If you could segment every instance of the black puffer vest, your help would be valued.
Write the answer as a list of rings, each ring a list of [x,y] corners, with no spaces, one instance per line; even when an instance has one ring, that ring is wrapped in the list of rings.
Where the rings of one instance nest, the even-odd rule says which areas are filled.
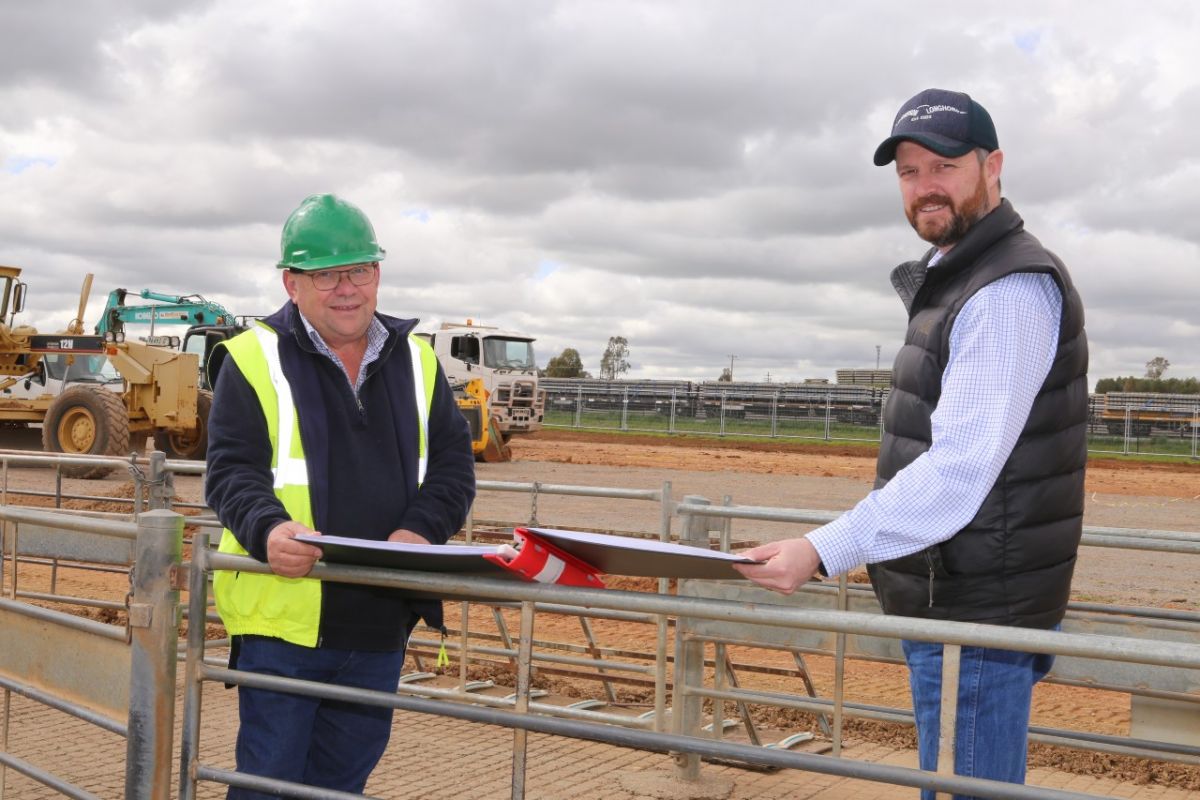
[[[894,365],[892,391],[884,411],[884,434],[878,459],[876,489],[931,447],[931,414],[938,404],[942,377],[948,360],[950,332],[962,307],[981,287],[1015,272],[1045,273],[1053,277],[1064,297],[1058,347],[1053,363],[1013,451],[972,521],[952,538],[918,553],[869,566],[872,583],[885,613],[921,617],[1051,629],[1064,615],[1082,527],[1088,393],[1086,379],[1088,360],[1082,304],[1063,263],[1023,229],[1023,222],[1006,199],[967,233],[932,270],[925,269],[929,258],[903,264],[892,272],[892,282],[909,310],[909,328]]]

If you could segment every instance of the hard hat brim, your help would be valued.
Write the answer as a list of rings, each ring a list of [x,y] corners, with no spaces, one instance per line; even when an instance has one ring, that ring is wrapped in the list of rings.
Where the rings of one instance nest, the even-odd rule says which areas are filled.
[[[371,250],[348,253],[339,253],[311,259],[304,259],[302,253],[292,253],[292,258],[279,261],[276,265],[278,269],[293,269],[303,271],[314,271],[349,265],[378,262],[386,259],[386,251],[382,247]]]

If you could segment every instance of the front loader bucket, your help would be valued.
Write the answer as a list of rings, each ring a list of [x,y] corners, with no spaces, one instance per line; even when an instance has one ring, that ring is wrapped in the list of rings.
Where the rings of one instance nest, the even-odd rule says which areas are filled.
[[[510,446],[504,440],[496,425],[494,418],[489,416],[487,441],[484,449],[480,455],[480,460],[486,463],[495,463],[512,461],[512,452]]]

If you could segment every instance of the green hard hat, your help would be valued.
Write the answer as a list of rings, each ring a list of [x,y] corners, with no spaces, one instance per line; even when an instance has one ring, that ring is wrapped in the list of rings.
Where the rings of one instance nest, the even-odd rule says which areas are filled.
[[[347,265],[380,261],[385,258],[387,252],[378,245],[373,227],[365,214],[358,207],[331,194],[311,195],[290,215],[283,228],[281,239],[281,259],[276,266],[281,269],[317,270]]]

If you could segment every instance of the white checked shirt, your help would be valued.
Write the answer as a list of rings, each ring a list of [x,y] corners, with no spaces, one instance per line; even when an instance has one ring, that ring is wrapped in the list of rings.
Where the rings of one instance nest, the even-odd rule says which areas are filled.
[[[351,382],[345,365],[337,355],[324,341],[320,334],[311,324],[304,315],[300,314],[301,319],[311,339],[318,351],[333,361],[346,376],[356,397],[366,377],[367,368],[373,361],[377,360],[387,339],[387,329],[377,317],[373,317],[367,332],[367,346],[357,376],[357,381]]]
[[[882,489],[875,490],[840,518],[807,534],[829,575],[835,575],[865,563],[876,563],[914,553],[952,537],[974,517],[1012,451],[1056,354],[1063,298],[1052,278],[1046,274],[1018,273],[997,280],[978,291],[962,308],[951,330],[949,359],[942,378],[942,393],[932,416],[932,447],[895,475]]]

